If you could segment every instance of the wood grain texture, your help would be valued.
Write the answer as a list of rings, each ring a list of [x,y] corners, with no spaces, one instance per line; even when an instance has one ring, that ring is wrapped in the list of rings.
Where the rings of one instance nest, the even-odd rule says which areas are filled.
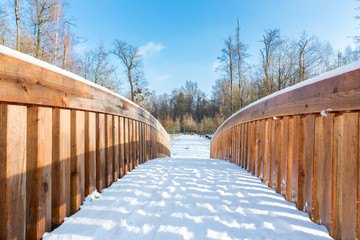
[[[1,204],[0,205],[0,239],[24,239],[26,232],[26,162],[26,140],[27,110],[26,106],[14,105],[2,103],[0,105],[0,190],[3,195]]]
[[[119,141],[119,117],[117,116],[113,116],[113,127],[112,131],[113,139],[113,181],[117,181],[117,180],[119,177],[119,171],[120,167],[119,166],[119,148],[120,150]]]
[[[125,141],[124,136],[125,138],[124,130],[125,132],[124,123],[124,119],[123,117],[119,117],[119,147],[120,145],[119,154],[119,174],[121,179],[123,177],[125,173],[124,174],[125,165],[124,160],[125,152]]]
[[[52,171],[51,167],[52,161],[52,109],[43,107],[32,106],[27,109],[27,133],[26,168],[26,238],[31,239],[40,239],[45,232],[51,231],[51,179]]]
[[[73,214],[79,210],[82,203],[84,199],[85,189],[85,112],[76,110],[71,110],[71,172],[70,180],[71,181],[70,196],[71,200],[70,213]]]
[[[96,187],[98,192],[101,192],[102,190],[105,186],[105,154],[106,150],[105,135],[105,115],[97,112],[96,117]]]
[[[358,113],[345,113],[335,117],[334,123],[335,151],[334,159],[335,163],[335,176],[336,180],[335,191],[335,205],[334,224],[335,226],[333,234],[334,238],[349,239],[355,239],[357,235],[357,210],[357,195],[358,187],[353,183],[358,181],[358,158],[359,138],[358,134],[359,130],[359,122]]]
[[[105,118],[105,187],[109,187],[114,180],[113,177],[113,158],[114,154],[113,139],[113,116],[106,113]]]
[[[96,188],[96,131],[96,125],[96,114],[92,112],[85,112],[85,194],[86,196],[92,193],[93,189]]]
[[[56,228],[63,222],[64,218],[70,215],[70,188],[71,146],[71,133],[70,129],[71,121],[71,115],[70,110],[64,109],[54,108],[52,115],[53,130],[52,132],[53,136],[52,173],[52,228]]]

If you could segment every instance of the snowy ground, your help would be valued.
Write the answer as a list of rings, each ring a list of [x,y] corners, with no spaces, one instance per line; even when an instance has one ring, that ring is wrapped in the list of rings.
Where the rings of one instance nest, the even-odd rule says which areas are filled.
[[[196,136],[180,136],[172,137],[172,158],[152,160],[140,166],[99,194],[95,194],[87,198],[81,210],[66,220],[61,226],[50,233],[44,235],[44,239],[161,239],[165,240],[180,239],[281,239],[331,239],[328,234],[326,228],[311,222],[307,214],[296,210],[295,205],[285,201],[283,197],[237,166],[222,160],[209,159],[209,140]]]

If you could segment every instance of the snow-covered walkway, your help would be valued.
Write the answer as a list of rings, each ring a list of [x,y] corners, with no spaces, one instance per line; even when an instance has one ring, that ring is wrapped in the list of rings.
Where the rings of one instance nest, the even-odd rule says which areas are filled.
[[[100,194],[89,196],[84,203],[81,210],[66,220],[61,226],[50,233],[45,234],[45,239],[161,239],[165,240],[180,239],[224,239],[331,239],[325,227],[317,225],[310,221],[307,214],[297,210],[294,204],[285,201],[283,197],[238,166],[222,160],[209,159],[209,140],[198,136],[181,135],[172,138],[172,158],[158,159],[152,160],[138,167]]]

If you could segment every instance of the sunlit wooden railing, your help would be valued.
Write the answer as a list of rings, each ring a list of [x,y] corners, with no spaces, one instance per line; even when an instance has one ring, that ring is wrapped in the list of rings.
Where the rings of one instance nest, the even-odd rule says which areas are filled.
[[[359,145],[360,75],[360,63],[355,63],[345,67],[329,72],[276,93],[254,103],[233,115],[222,124],[215,134],[211,142],[211,157],[228,160],[243,167],[283,195],[289,201],[296,203],[299,210],[308,212],[314,222],[325,225],[330,230],[330,235],[336,239],[360,239],[360,168]]]
[[[85,80],[80,77],[28,56],[4,47],[0,45],[0,191],[1,195],[0,214],[0,239],[40,239],[44,233],[60,225],[65,218],[78,211],[85,197],[95,188],[99,191],[108,186],[138,165],[151,159],[170,156],[170,138],[159,122],[146,111],[123,97]]]

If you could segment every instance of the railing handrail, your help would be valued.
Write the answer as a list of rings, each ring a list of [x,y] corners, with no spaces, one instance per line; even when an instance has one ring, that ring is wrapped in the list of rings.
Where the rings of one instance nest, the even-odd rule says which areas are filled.
[[[93,82],[73,73],[55,66],[26,54],[20,52],[4,46],[0,44],[0,59],[2,54],[4,55],[21,61],[39,67],[68,78],[80,83],[85,84],[92,87],[97,91],[104,94],[108,94],[117,98],[129,104],[135,108],[140,110],[143,114],[143,118],[137,118],[133,116],[124,115],[119,112],[111,112],[101,111],[100,109],[88,108],[83,108],[79,106],[65,106],[61,104],[49,103],[46,104],[38,102],[31,101],[30,103],[36,105],[74,109],[84,110],[97,112],[108,113],[117,115],[140,121],[141,122],[146,123],[154,127],[160,132],[168,139],[170,139],[166,131],[156,118],[155,118],[146,110],[140,106],[121,95],[110,90]],[[4,88],[2,92],[0,87],[0,101],[8,102],[23,103],[28,104],[28,102],[24,102],[14,96],[14,97],[10,99],[4,96],[8,97],[3,93],[8,90]],[[4,68],[9,66],[8,65],[4,66]],[[38,96],[33,96],[34,99]],[[35,85],[36,83],[32,84]],[[0,66],[1,69],[1,63]]]
[[[239,115],[247,110],[267,101],[270,101],[275,98],[290,92],[296,91],[307,86],[313,85],[317,83],[331,79],[337,78],[345,74],[355,71],[359,72],[360,77],[360,62],[355,62],[348,65],[332,70],[291,86],[273,93],[254,102],[239,110],[233,114],[223,122],[215,132],[211,141],[211,142],[219,136],[224,131],[234,126],[233,124],[228,124]],[[314,113],[329,109],[330,110],[326,112],[344,110],[356,110],[360,109],[360,105],[356,105],[349,109],[341,109],[333,107],[333,108],[329,107],[324,109],[322,108],[313,110],[310,112]],[[265,115],[264,117],[256,118],[257,117],[250,118],[246,121],[250,121],[270,117]],[[294,113],[288,113],[290,114],[278,115],[273,115],[273,117],[279,116],[290,115]],[[297,114],[306,113],[311,113],[307,111],[297,112]],[[348,90],[354,89],[350,86]]]

